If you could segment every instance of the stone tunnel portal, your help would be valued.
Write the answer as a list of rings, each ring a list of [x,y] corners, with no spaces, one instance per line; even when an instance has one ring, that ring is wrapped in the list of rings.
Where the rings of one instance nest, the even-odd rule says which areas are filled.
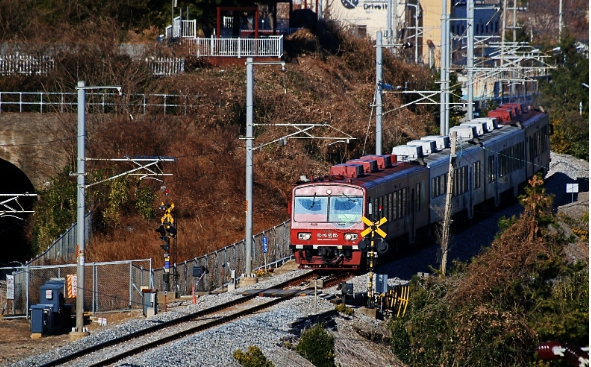
[[[0,267],[14,265],[14,261],[24,263],[30,259],[33,255],[31,245],[25,236],[25,227],[31,215],[30,213],[9,214],[0,215]],[[35,188],[29,179],[18,167],[7,161],[0,159],[0,171],[3,177],[0,181],[0,194],[14,194],[35,193]],[[18,199],[18,204],[15,200],[7,203],[13,209],[20,209],[20,205],[25,210],[33,210],[33,207],[37,200],[37,197],[23,197]],[[0,202],[6,201],[10,197],[0,196]],[[0,206],[0,213],[8,209],[4,206]]]

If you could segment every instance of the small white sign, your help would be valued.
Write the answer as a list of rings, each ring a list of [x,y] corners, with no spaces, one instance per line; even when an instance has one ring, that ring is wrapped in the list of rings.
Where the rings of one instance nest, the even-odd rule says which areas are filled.
[[[68,282],[68,298],[76,298],[77,296],[77,275],[69,275],[67,276]]]
[[[566,193],[578,193],[579,191],[578,183],[567,183],[566,186]]]
[[[6,298],[9,300],[14,300],[14,276],[12,275],[6,275],[7,289]]]
[[[50,289],[49,289],[45,291],[45,296],[46,300],[50,300],[53,299],[53,291]]]

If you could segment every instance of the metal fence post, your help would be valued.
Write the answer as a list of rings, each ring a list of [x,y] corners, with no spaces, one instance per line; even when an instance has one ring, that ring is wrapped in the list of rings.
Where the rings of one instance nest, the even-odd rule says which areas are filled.
[[[131,310],[132,304],[132,293],[133,275],[133,268],[132,264],[133,264],[130,260],[129,267],[129,306]]]
[[[96,296],[98,293],[98,276],[97,272],[96,263],[92,263],[92,312],[93,316],[95,314],[97,301]],[[84,287],[84,284],[81,286]]]
[[[30,315],[29,314],[29,305],[30,307],[29,298],[30,294],[29,289],[30,285],[30,281],[29,277],[30,273],[30,266],[28,265],[27,264],[25,276],[26,282],[26,307],[25,307],[27,319]]]

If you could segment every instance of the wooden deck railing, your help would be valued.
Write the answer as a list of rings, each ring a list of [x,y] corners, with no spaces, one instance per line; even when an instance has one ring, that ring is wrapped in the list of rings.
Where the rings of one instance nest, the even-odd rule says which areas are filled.
[[[239,58],[246,57],[272,57],[281,58],[283,55],[283,35],[277,36],[270,36],[263,38],[204,38],[184,39],[183,41],[189,45],[189,49],[191,53],[198,57],[235,57]]]

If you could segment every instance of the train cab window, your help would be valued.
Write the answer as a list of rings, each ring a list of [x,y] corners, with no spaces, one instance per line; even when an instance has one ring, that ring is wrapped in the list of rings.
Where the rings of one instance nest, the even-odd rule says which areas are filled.
[[[327,222],[328,206],[328,197],[314,196],[300,196],[295,198],[294,203],[294,211],[293,220],[297,222]]]
[[[340,196],[330,197],[329,205],[328,222],[344,223],[360,222],[363,212],[363,197]]]

